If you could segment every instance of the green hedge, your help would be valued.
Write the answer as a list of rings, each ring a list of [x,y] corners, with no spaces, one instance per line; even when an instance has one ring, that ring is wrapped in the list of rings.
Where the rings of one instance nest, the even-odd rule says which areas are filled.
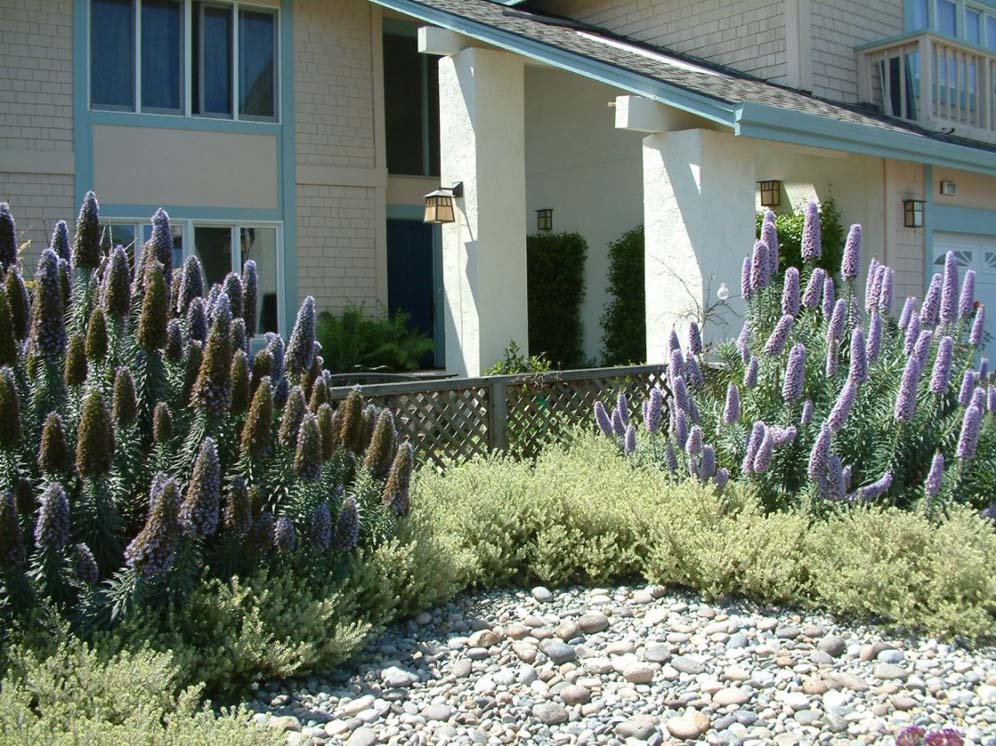
[[[581,319],[581,305],[585,292],[584,270],[588,246],[584,238],[578,233],[531,234],[527,240],[528,323],[529,349],[532,354],[543,353],[554,366],[561,368],[575,368],[583,365],[583,331]]]
[[[609,300],[600,319],[602,331],[603,364],[611,366],[645,362],[646,358],[645,295],[644,274],[644,229],[642,225],[625,232],[618,240],[609,243]]]

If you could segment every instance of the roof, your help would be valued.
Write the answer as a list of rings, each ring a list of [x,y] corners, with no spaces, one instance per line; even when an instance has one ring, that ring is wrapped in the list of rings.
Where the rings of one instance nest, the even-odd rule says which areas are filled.
[[[860,106],[830,101],[665,49],[644,45],[579,22],[546,16],[510,7],[505,0],[370,0],[419,19],[627,90],[732,127],[736,134],[972,170],[996,175],[996,146],[927,130],[905,121],[883,115]]]

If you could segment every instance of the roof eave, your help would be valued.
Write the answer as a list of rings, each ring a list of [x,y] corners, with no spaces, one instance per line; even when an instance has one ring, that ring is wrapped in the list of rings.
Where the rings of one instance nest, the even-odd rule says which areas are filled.
[[[731,128],[735,126],[735,104],[706,96],[655,80],[623,68],[571,52],[475,21],[452,15],[443,11],[427,7],[413,0],[369,0],[375,4],[523,56],[622,89]]]
[[[757,103],[743,103],[737,108],[735,131],[736,135],[892,159],[948,167],[996,176],[996,152],[942,141],[919,135],[863,125]]]

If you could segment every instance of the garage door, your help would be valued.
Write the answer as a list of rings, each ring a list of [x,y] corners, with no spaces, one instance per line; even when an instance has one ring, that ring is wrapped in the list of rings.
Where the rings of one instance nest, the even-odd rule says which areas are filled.
[[[978,300],[986,306],[987,318],[987,331],[993,335],[996,322],[996,237],[937,233],[934,237],[934,272],[943,272],[944,259],[948,251],[954,252],[962,278],[966,269],[974,269],[976,273],[976,295]],[[983,354],[996,363],[996,339],[990,338]]]

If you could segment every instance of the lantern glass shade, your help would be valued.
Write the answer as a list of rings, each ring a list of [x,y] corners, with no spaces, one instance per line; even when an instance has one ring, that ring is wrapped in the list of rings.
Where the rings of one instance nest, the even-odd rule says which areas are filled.
[[[542,232],[548,232],[553,230],[553,209],[545,208],[537,210],[537,229]]]
[[[924,217],[924,200],[908,199],[903,201],[904,209],[904,226],[908,228],[922,228]]]
[[[761,202],[762,206],[772,208],[780,206],[780,199],[782,182],[777,180],[767,180],[758,182],[761,198]]]
[[[430,193],[425,196],[425,204],[424,223],[439,224],[453,223],[455,219],[453,196],[448,192],[441,190],[437,190]]]

